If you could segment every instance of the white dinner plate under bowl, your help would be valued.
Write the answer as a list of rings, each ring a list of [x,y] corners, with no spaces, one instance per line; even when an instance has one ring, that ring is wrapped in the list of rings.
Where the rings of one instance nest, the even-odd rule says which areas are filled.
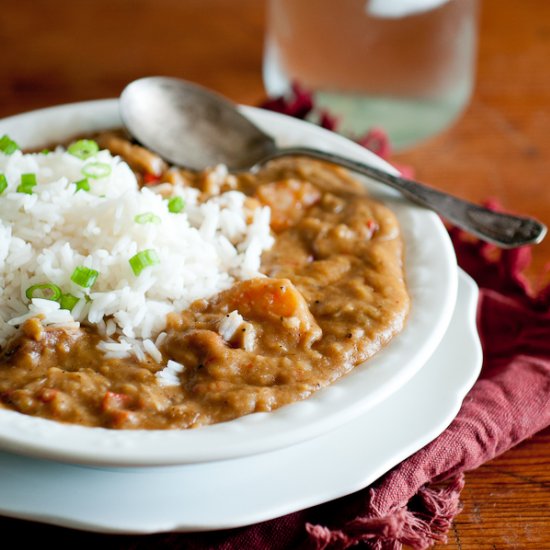
[[[149,533],[165,531],[189,531],[218,529],[242,526],[273,518],[348,494],[365,487],[440,434],[456,415],[463,399],[479,374],[482,357],[475,324],[477,289],[473,280],[461,273],[457,305],[448,330],[436,352],[421,371],[389,398],[345,425],[313,440],[269,453],[226,461],[161,468],[118,469],[100,469],[32,459],[0,452],[0,514],[75,528],[114,533]]]
[[[241,457],[285,447],[316,437],[348,422],[387,398],[410,379],[426,362],[438,346],[448,326],[456,299],[457,279],[456,258],[448,235],[436,214],[403,199],[398,193],[380,184],[363,179],[372,195],[386,203],[397,214],[405,240],[405,269],[412,307],[405,329],[374,357],[329,387],[318,392],[307,400],[283,407],[271,413],[256,413],[228,422],[191,430],[123,431],[68,425],[4,410],[0,411],[0,448],[22,454],[77,463],[118,466],[147,466],[192,463]],[[116,99],[54,107],[0,120],[0,135],[7,133],[23,147],[38,147],[76,135],[121,126]],[[342,137],[308,123],[247,106],[242,112],[284,145],[308,145],[349,156],[394,173],[393,168],[364,148]]]

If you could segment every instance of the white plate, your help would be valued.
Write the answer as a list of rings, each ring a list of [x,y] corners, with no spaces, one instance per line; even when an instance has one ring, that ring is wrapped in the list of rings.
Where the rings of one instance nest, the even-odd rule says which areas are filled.
[[[108,470],[42,461],[0,452],[0,514],[70,527],[112,533],[147,533],[178,530],[183,531],[219,529],[246,525],[269,519],[337,498],[363,488],[433,439],[447,427],[457,413],[464,397],[478,376],[482,360],[480,344],[475,325],[477,287],[463,272],[460,277],[459,296],[451,324],[439,347],[423,369],[403,387],[385,401],[342,427],[310,441],[270,453],[228,461],[174,467]]]
[[[386,398],[409,380],[426,362],[438,345],[447,328],[455,304],[457,282],[456,259],[447,233],[436,215],[401,198],[399,194],[385,186],[364,180],[371,193],[385,202],[398,216],[406,241],[406,263],[407,283],[412,299],[412,309],[406,327],[384,350],[337,382],[304,401],[284,407],[272,413],[257,413],[229,422],[193,430],[175,431],[122,431],[66,425],[9,411],[0,411],[0,448],[37,457],[100,465],[135,466],[177,464],[226,459],[268,451],[306,440],[327,432],[353,419]],[[45,143],[63,140],[72,135],[120,125],[117,100],[108,100],[61,106],[0,120],[0,135],[6,133],[25,147],[41,146]],[[244,113],[284,144],[310,145],[340,153],[391,171],[396,171],[367,150],[333,133],[304,122],[254,108],[244,108]]]

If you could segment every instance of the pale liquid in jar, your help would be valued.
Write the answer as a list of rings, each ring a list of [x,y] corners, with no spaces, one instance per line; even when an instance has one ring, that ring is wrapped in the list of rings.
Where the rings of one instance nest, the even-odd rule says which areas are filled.
[[[468,101],[472,90],[475,64],[477,13],[477,0],[451,0],[434,9],[397,18],[374,17],[368,13],[368,0],[269,0],[269,20],[264,63],[264,81],[269,95],[280,95],[288,92],[291,83],[295,81],[314,92],[317,106],[328,109],[340,118],[339,130],[348,135],[360,135],[373,126],[382,127],[388,132],[396,149],[406,147],[447,127],[460,113]]]

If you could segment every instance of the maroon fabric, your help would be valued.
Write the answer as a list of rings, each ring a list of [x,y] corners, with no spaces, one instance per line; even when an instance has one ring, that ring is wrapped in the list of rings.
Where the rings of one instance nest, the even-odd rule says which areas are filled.
[[[463,473],[479,466],[550,424],[550,312],[548,287],[535,295],[522,272],[530,260],[530,249],[499,252],[494,247],[467,239],[459,230],[450,229],[460,265],[481,284],[478,312],[478,326],[484,350],[484,361],[481,376],[467,396],[458,415],[449,428],[434,441],[396,467],[371,487],[332,502],[245,528],[210,533],[157,535],[137,537],[118,537],[81,533],[66,529],[5,519],[0,524],[4,536],[15,534],[20,542],[51,539],[61,546],[78,544],[84,540],[110,548],[151,548],[159,546],[196,550],[285,549],[343,549],[351,546],[379,550],[400,550],[404,543],[416,549],[426,548],[437,541],[444,541],[453,518],[460,510],[459,496],[463,485]]]
[[[330,503],[231,533],[217,544],[207,535],[194,535],[185,539],[190,548],[220,548],[227,550],[241,548],[346,548],[358,545],[376,550],[400,550],[404,544],[416,549],[427,548],[438,541],[444,541],[453,519],[460,510],[459,496],[464,484],[464,473],[479,466],[550,424],[550,285],[535,294],[523,272],[530,262],[531,252],[528,247],[503,252],[492,246],[470,238],[456,228],[450,228],[459,263],[478,283],[480,290],[477,323],[484,351],[482,375],[466,398],[456,419],[436,440],[399,465],[370,488]],[[262,106],[299,118],[312,118],[315,108],[312,94],[295,84],[291,97],[277,99]],[[385,159],[391,152],[388,137],[382,130],[374,128],[356,141]],[[338,119],[326,111],[321,111],[319,119],[322,127],[337,130]],[[411,168],[398,166],[405,177],[413,177]]]
[[[101,544],[103,548],[145,549],[158,547],[192,550],[293,549],[344,549],[352,546],[376,550],[401,550],[403,543],[419,550],[445,539],[453,518],[460,510],[459,496],[464,484],[463,473],[475,468],[532,435],[550,424],[550,285],[535,294],[523,272],[530,262],[530,248],[499,252],[495,247],[468,238],[459,230],[451,227],[450,231],[460,265],[479,283],[480,293],[477,323],[485,354],[481,376],[467,396],[456,419],[437,439],[400,464],[370,487],[348,496],[319,506],[245,528],[207,533],[120,537],[93,534],[14,520],[0,519],[0,528],[6,540],[13,534],[20,544],[54,540],[58,548],[84,544]],[[296,96],[289,105],[282,100],[273,103],[277,110],[302,117],[313,109],[311,98],[304,90],[296,89]],[[387,151],[383,136],[377,132],[364,142],[380,152]],[[327,113],[326,126],[335,125],[334,119]]]
[[[297,83],[293,83],[290,97],[279,97],[266,100],[261,106],[262,108],[301,119],[305,119],[310,113],[314,107],[312,94]],[[330,129],[336,129],[333,127]]]
[[[457,417],[447,430],[431,443],[399,465],[371,487],[339,500],[275,520],[241,530],[232,541],[226,540],[218,547],[205,535],[193,536],[194,548],[291,548],[342,549],[357,545],[378,550],[398,550],[405,544],[417,549],[427,548],[437,541],[444,541],[453,518],[460,510],[459,495],[464,483],[463,473],[479,466],[550,424],[550,310],[544,300],[549,294],[548,287],[535,296],[522,272],[530,260],[530,250],[526,248],[513,251],[497,251],[495,247],[465,238],[462,232],[452,228],[451,232],[460,265],[482,284],[478,309],[478,326],[484,350],[484,361],[481,377],[467,396]]]

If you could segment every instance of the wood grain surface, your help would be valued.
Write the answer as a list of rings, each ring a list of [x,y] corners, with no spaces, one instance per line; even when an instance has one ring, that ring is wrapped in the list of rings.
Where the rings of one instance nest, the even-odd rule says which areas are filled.
[[[0,117],[54,104],[117,96],[127,82],[141,76],[158,74],[179,76],[210,87],[241,103],[256,104],[264,98],[261,69],[265,9],[264,0],[56,0],[3,2],[0,20]],[[414,166],[418,178],[478,202],[494,196],[508,209],[533,215],[550,225],[550,45],[550,2],[546,0],[483,0],[482,5],[477,83],[473,100],[460,120],[449,130],[407,152],[394,155],[396,161]],[[457,517],[446,548],[461,550],[550,550],[550,430],[546,430],[477,470],[469,473],[463,496],[464,511]],[[540,284],[539,275],[550,256],[550,238],[534,250],[534,262],[530,272],[534,284]],[[26,522],[2,521],[4,534],[21,533],[26,529]],[[44,529],[44,536],[56,540],[56,528]]]

